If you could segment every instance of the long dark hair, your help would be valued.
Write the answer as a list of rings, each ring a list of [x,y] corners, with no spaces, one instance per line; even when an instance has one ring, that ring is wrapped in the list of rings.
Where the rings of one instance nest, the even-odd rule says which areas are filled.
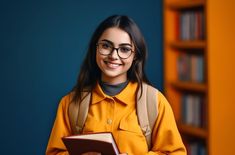
[[[130,18],[126,16],[118,15],[114,15],[109,17],[102,22],[100,24],[94,32],[90,41],[87,53],[82,65],[81,66],[79,75],[77,81],[77,83],[73,89],[74,93],[73,101],[82,100],[81,93],[85,91],[91,92],[94,88],[96,85],[98,80],[100,80],[101,76],[101,71],[98,66],[96,62],[96,45],[99,39],[104,31],[109,28],[116,27],[128,33],[134,45],[135,49],[135,58],[133,61],[131,68],[128,70],[127,75],[127,79],[132,82],[137,82],[138,84],[138,88],[141,87],[141,93],[142,91],[142,82],[146,82],[146,83],[150,84],[149,80],[148,80],[144,71],[144,67],[147,56],[147,48],[145,43],[144,38],[135,22]]]

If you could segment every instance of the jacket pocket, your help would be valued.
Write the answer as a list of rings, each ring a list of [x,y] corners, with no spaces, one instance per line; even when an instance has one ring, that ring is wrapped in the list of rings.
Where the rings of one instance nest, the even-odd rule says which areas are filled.
[[[120,121],[119,128],[120,131],[131,133],[139,135],[143,135],[140,127],[138,121],[137,116],[134,110],[130,115],[124,118]]]
[[[148,150],[148,149],[145,137],[143,134],[141,129],[138,123],[137,115],[133,112],[128,116],[120,121],[118,132],[118,143],[121,150],[124,150],[129,153],[132,152],[135,154],[138,152],[138,154],[145,154]]]

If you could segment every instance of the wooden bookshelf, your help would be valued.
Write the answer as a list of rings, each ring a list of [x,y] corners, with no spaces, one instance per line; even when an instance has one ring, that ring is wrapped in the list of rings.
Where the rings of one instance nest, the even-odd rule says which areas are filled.
[[[198,149],[202,149],[208,152],[208,118],[207,103],[208,99],[207,66],[207,47],[206,21],[205,16],[206,4],[204,0],[165,0],[164,3],[164,58],[164,74],[164,85],[165,93],[172,106],[178,126],[180,132],[187,147],[190,150],[191,145],[198,144]],[[194,76],[199,74],[198,68],[203,71],[199,72],[203,79],[196,81]],[[198,55],[200,55],[203,66],[199,67],[199,60]],[[193,109],[199,109],[197,111]],[[190,152],[187,153],[190,155]],[[195,26],[191,25],[195,24]]]
[[[179,129],[181,133],[187,134],[188,135],[197,137],[203,139],[207,139],[208,135],[207,135],[208,133],[205,129],[191,126],[179,123],[178,126]]]
[[[177,89],[181,90],[192,91],[197,92],[206,93],[207,89],[207,86],[203,83],[188,82],[180,81],[174,81],[170,84]]]
[[[166,4],[166,8],[167,7],[171,9],[178,10],[193,9],[199,7],[204,7],[205,5],[205,0],[179,0],[177,1],[171,1],[171,2]]]
[[[177,123],[178,127],[186,146],[189,150],[188,155],[190,155],[191,146],[196,146],[203,149],[204,154],[209,155],[234,154],[233,143],[235,136],[234,132],[235,128],[235,123],[233,123],[235,108],[234,90],[235,86],[235,72],[233,72],[235,64],[235,42],[234,38],[235,30],[235,23],[234,19],[235,15],[235,5],[234,0],[221,1],[215,0],[164,0],[163,12],[164,16],[164,31],[163,35],[164,39],[164,92],[172,107]],[[200,82],[190,81],[190,77],[184,80],[180,73],[185,70],[188,71],[187,67],[182,69],[182,61],[178,58],[183,55],[190,55],[189,59],[191,63],[191,55],[203,57],[203,78]],[[200,16],[203,15],[203,30],[200,29],[201,35],[195,35],[200,37],[191,36],[191,32],[186,25],[193,25],[194,29],[198,23],[195,26],[194,16]],[[199,102],[194,102],[202,96],[203,102],[199,104],[202,108],[201,112],[194,115],[188,115],[191,113],[195,113],[191,106]],[[201,116],[200,118],[203,125],[197,125],[192,118],[199,115]],[[203,12],[198,14],[195,12]],[[185,17],[187,21],[185,24]]]
[[[179,10],[192,9],[200,7],[204,7],[205,3],[205,0],[179,0],[177,1],[172,1],[168,3],[166,3],[166,7],[170,8],[168,9]]]
[[[205,49],[206,47],[206,42],[203,40],[198,40],[194,41],[196,40],[190,41],[182,41],[176,40],[178,41],[173,41],[169,43],[169,47],[170,46],[174,48],[181,49]]]

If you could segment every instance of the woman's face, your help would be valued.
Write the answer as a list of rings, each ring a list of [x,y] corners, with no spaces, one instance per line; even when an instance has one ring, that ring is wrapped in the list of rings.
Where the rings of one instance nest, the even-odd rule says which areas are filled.
[[[99,39],[97,48],[96,53],[96,61],[102,73],[101,74],[101,80],[108,83],[112,84],[116,84],[124,82],[127,80],[127,72],[130,68],[132,64],[134,57],[134,47],[129,35],[129,34],[118,28],[115,27],[105,30]],[[123,59],[119,57],[120,54],[121,57],[125,56],[125,52],[129,53],[128,52],[128,51],[132,53],[127,58]],[[111,51],[111,53],[107,55],[107,51],[104,55],[103,49],[107,49]],[[118,56],[117,48],[121,48],[119,50],[119,55]]]

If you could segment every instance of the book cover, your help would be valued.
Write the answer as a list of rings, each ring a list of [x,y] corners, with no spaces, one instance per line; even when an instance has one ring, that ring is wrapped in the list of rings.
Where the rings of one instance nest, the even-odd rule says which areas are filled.
[[[97,152],[102,154],[103,155],[118,155],[120,154],[114,138],[111,132],[99,132],[101,133],[96,133],[82,134],[64,137],[62,139],[70,155],[79,155],[86,152]]]

